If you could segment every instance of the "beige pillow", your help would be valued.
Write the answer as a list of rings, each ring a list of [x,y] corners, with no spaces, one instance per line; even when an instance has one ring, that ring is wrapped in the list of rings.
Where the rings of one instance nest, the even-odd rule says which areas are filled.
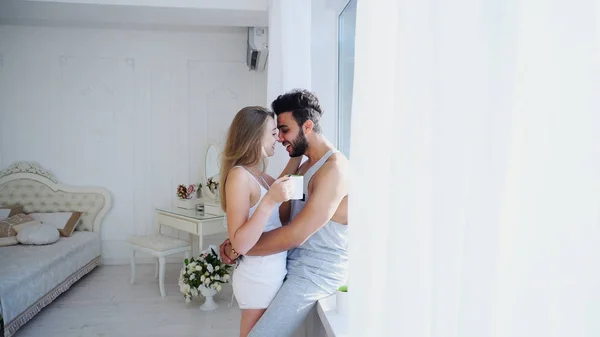
[[[15,231],[14,227],[22,224],[34,221],[35,219],[29,215],[21,213],[22,214],[17,214],[10,217],[0,222],[0,238],[3,237],[16,236],[17,232]]]
[[[58,229],[60,235],[64,237],[68,237],[72,234],[76,227],[83,212],[53,212],[51,213],[30,213],[29,215],[33,217],[33,219],[37,220],[44,224],[48,224],[53,226]]]
[[[41,224],[41,222],[37,220],[32,220],[32,221],[15,225],[12,228],[13,231],[17,233],[15,234],[18,235],[18,234],[23,227],[29,224],[38,225],[36,224]]]
[[[10,236],[8,237],[4,237],[0,238],[0,247],[7,246],[9,246],[19,244],[19,243],[16,236]]]

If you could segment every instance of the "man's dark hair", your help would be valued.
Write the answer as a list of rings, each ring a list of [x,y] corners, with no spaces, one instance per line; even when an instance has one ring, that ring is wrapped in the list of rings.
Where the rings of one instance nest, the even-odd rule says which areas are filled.
[[[296,89],[279,96],[273,101],[271,105],[273,111],[276,115],[286,112],[290,112],[300,127],[308,120],[313,121],[313,130],[318,133],[321,133],[321,128],[319,122],[322,112],[318,99],[314,93],[304,89]]]

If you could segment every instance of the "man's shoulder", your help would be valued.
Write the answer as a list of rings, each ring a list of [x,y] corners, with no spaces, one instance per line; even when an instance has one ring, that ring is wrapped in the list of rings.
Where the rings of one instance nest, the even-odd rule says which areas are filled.
[[[331,155],[319,169],[315,173],[314,178],[327,177],[338,176],[342,179],[346,179],[349,168],[349,162],[346,156],[342,152],[338,152]]]
[[[330,170],[338,171],[341,173],[346,173],[346,172],[349,168],[349,161],[347,157],[342,153],[341,152],[337,152],[333,154],[332,154],[325,163],[324,162],[323,168]]]
[[[335,164],[337,165],[347,165],[349,162],[348,158],[341,152],[340,153],[339,151],[334,153],[328,158],[327,162],[337,163]]]

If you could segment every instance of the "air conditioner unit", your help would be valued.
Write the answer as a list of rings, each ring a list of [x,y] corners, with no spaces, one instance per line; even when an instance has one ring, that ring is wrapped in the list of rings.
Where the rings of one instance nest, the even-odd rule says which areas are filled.
[[[265,69],[267,63],[268,53],[268,28],[264,27],[249,27],[248,30],[247,61],[247,64],[250,70],[261,71]]]

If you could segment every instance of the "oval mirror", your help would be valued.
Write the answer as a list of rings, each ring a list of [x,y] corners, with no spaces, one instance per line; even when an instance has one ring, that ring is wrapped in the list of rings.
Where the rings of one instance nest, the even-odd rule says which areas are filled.
[[[205,160],[205,171],[206,179],[213,178],[213,180],[219,175],[220,165],[218,155],[218,151],[215,145],[211,144],[208,148],[206,153]]]
[[[217,147],[212,143],[208,148],[205,157],[205,184],[208,179],[212,178],[212,180],[216,180],[218,183],[219,177],[220,164],[219,159],[219,153]]]

